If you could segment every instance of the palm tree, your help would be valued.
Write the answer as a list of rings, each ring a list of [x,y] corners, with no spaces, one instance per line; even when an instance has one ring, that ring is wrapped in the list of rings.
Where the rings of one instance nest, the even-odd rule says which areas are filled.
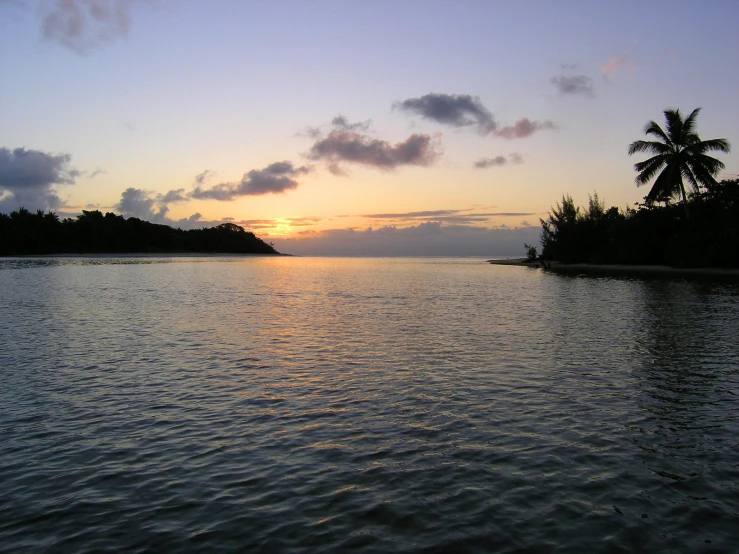
[[[724,166],[723,162],[705,154],[712,151],[730,152],[730,143],[725,139],[701,140],[695,130],[695,120],[701,109],[697,107],[684,121],[679,110],[668,109],[664,111],[667,127],[666,133],[655,121],[651,121],[644,127],[645,134],[655,136],[657,140],[649,141],[637,140],[629,146],[629,156],[643,151],[654,155],[650,158],[635,164],[634,168],[638,173],[635,179],[637,186],[644,185],[657,175],[650,191],[646,197],[647,203],[655,201],[667,201],[672,198],[682,198],[687,217],[689,217],[684,181],[686,179],[696,193],[702,185],[716,184],[715,176]]]

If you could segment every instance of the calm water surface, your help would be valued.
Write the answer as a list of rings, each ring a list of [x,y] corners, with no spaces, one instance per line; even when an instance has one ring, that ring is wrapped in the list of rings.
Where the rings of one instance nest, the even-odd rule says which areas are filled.
[[[565,277],[519,267],[497,267],[470,259],[168,258],[0,259],[0,548],[1,552],[182,551],[321,552],[738,552],[739,544],[739,285],[661,280]]]

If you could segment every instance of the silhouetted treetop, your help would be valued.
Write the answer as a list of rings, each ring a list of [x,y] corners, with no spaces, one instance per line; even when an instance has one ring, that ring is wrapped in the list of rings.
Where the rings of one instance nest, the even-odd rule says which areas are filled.
[[[231,253],[254,254],[279,254],[273,247],[234,223],[225,223],[212,228],[189,230],[175,229],[165,225],[151,223],[132,217],[127,219],[122,216],[109,212],[104,215],[99,211],[84,211],[75,218],[65,218],[62,222],[54,212],[45,213],[39,210],[33,215],[23,207],[7,215],[0,213],[0,255],[48,254],[67,253]]]
[[[634,142],[629,146],[628,155],[644,152],[653,156],[634,165],[637,175],[635,179],[638,187],[645,184],[657,176],[646,198],[647,202],[664,202],[682,197],[684,207],[688,216],[687,197],[684,181],[688,181],[694,193],[700,192],[701,186],[716,185],[715,177],[725,165],[718,159],[708,156],[706,152],[719,151],[728,153],[730,149],[729,142],[725,139],[701,140],[695,129],[697,117],[701,108],[696,108],[685,120],[678,109],[665,109],[666,131],[654,121],[647,122],[644,133],[657,139],[648,141],[640,140]]]

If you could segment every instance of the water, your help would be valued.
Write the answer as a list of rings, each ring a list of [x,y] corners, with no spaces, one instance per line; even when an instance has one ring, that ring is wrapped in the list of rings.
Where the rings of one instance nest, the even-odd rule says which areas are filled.
[[[351,552],[737,552],[739,543],[739,285],[661,280],[565,277],[526,268],[493,266],[469,259],[170,258],[0,259],[0,550],[14,552],[166,551]]]

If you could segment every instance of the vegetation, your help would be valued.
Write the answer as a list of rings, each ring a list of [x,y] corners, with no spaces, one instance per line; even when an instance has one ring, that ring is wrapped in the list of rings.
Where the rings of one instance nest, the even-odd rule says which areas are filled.
[[[526,244],[524,245],[527,254],[526,259],[527,262],[533,262],[537,260],[538,256],[538,254],[537,247],[536,247],[532,245]]]
[[[654,156],[635,164],[637,186],[644,185],[656,176],[650,192],[636,209],[607,208],[596,193],[590,198],[586,209],[577,208],[569,195],[564,196],[541,224],[542,259],[571,263],[670,265],[680,267],[739,267],[739,179],[717,182],[715,177],[725,164],[708,155],[712,151],[729,152],[730,146],[726,139],[701,140],[695,129],[698,107],[684,120],[679,110],[665,109],[666,130],[651,120],[643,131],[657,140],[638,140],[629,145],[629,155],[646,151]],[[681,205],[671,204],[672,199],[681,201]],[[531,246],[525,245],[530,258]],[[691,189],[686,192],[686,180]]]
[[[84,211],[76,219],[68,218],[61,220],[55,213],[39,211],[32,213],[22,208],[8,215],[0,213],[0,255],[54,254],[67,253],[216,253],[279,254],[274,248],[238,225],[226,223],[214,227],[194,230],[183,230],[109,213],[103,214],[99,211]]]
[[[590,198],[587,208],[576,207],[571,197],[566,196],[552,210],[546,220],[542,220],[541,242],[543,259],[570,263],[631,264],[664,264],[679,267],[739,267],[739,179],[708,183],[685,197],[685,205],[691,214],[689,219],[683,206],[676,204],[657,205],[647,199],[635,209],[620,210],[616,207],[606,208],[596,194]]]
[[[635,164],[637,186],[644,185],[657,175],[650,191],[646,198],[646,203],[667,202],[681,197],[687,218],[689,215],[688,203],[684,180],[691,185],[693,193],[700,193],[702,185],[706,187],[716,185],[715,177],[724,166],[722,162],[705,154],[712,151],[729,152],[730,146],[726,139],[701,140],[695,129],[695,121],[701,109],[697,107],[688,117],[683,120],[679,110],[668,109],[664,111],[666,122],[666,132],[654,121],[649,121],[644,130],[644,134],[654,136],[657,140],[649,141],[639,140],[632,143],[628,151],[629,155],[641,152],[654,154],[651,158]]]

